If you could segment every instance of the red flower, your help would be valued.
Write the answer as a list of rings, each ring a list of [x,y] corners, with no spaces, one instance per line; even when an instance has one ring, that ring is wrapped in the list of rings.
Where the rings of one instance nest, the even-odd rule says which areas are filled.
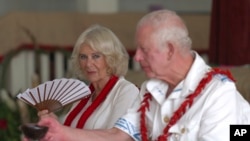
[[[0,130],[2,129],[4,129],[2,130],[7,129],[7,120],[3,119],[0,119]]]

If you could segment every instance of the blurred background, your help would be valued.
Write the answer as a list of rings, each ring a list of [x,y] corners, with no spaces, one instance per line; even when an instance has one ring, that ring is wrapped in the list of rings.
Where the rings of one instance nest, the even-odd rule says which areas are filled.
[[[102,0],[104,1],[98,0],[35,0],[37,1],[31,0],[0,0],[1,5],[0,6],[0,14],[3,15],[9,12],[14,11],[26,11],[35,12],[40,11],[44,12],[51,11],[65,11],[90,13],[95,12],[102,12],[100,13],[107,12],[148,12],[152,7],[167,8],[182,12],[198,12],[209,13],[211,9],[211,0],[137,0],[136,2],[133,0]]]
[[[70,57],[71,51],[76,40],[79,35],[84,29],[93,24],[101,24],[110,28],[114,31],[124,44],[131,56],[130,69],[140,70],[140,67],[133,61],[133,57],[135,49],[134,44],[134,32],[137,21],[146,13],[152,11],[165,8],[177,11],[184,19],[190,29],[190,35],[193,39],[193,48],[203,53],[207,61],[207,54],[204,53],[208,47],[209,32],[211,9],[211,0],[176,0],[137,0],[136,3],[132,0],[44,0],[0,0],[0,79],[0,88],[7,91],[13,95],[15,95],[19,92],[43,82],[57,78],[66,77],[70,75],[69,65],[68,61]],[[138,79],[137,85],[140,85],[142,79]]]

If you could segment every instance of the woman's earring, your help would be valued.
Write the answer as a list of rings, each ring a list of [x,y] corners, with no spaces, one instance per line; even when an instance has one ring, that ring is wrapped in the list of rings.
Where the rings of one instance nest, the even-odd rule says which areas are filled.
[[[107,70],[107,74],[110,75],[112,74],[112,72],[111,68],[108,68]]]

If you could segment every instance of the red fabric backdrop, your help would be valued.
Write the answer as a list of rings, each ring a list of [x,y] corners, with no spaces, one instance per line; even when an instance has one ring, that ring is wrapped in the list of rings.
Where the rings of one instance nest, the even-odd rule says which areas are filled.
[[[250,64],[250,0],[213,0],[211,18],[210,44],[209,53],[209,59],[210,63],[220,65],[239,65]]]

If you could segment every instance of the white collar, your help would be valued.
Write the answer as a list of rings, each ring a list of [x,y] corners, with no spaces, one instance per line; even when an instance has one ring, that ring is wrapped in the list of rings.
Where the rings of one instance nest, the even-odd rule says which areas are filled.
[[[187,75],[187,77],[176,86],[173,91],[169,96],[168,98],[171,99],[179,98],[181,97],[185,97],[191,93],[195,90],[197,86],[200,81],[204,76],[204,75],[210,68],[196,52],[193,52],[195,56],[195,58],[194,62]],[[166,94],[169,86],[168,85],[166,82],[156,79],[151,79],[146,82],[146,90],[151,93],[151,94],[154,98],[159,104],[162,104],[166,98]]]

